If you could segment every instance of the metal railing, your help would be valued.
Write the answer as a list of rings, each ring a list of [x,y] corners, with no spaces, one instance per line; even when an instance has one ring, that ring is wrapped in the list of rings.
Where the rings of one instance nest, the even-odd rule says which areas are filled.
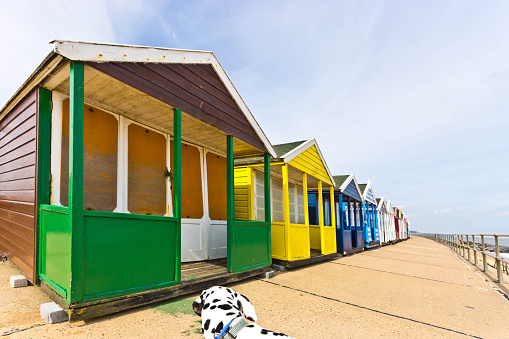
[[[489,267],[496,269],[497,275],[497,282],[504,283],[504,273],[509,276],[509,258],[501,258],[501,246],[499,246],[499,240],[502,238],[509,238],[509,235],[487,234],[418,234],[419,236],[433,240],[446,245],[472,263],[476,266],[478,265],[478,255],[482,255],[482,268],[484,272],[488,272]],[[486,244],[486,238],[494,238],[494,244]],[[494,259],[494,265],[489,265],[488,258]],[[476,237],[481,239],[476,244]],[[506,251],[509,245],[502,248]]]

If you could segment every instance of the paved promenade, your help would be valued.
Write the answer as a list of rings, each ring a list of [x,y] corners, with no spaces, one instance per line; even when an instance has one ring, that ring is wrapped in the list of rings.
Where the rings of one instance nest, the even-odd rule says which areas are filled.
[[[509,301],[506,288],[500,289],[445,246],[430,240],[415,237],[407,241],[316,265],[276,275],[274,279],[254,279],[231,286],[252,300],[258,315],[258,324],[273,330],[284,332],[297,338],[355,338],[359,337],[436,338],[472,337],[477,338],[509,338]],[[202,338],[199,319],[190,308],[195,296],[85,322],[45,325],[38,316],[40,303],[47,302],[48,298],[36,287],[12,289],[8,286],[8,277],[18,272],[7,263],[0,263],[0,336],[4,335],[8,338],[105,337]]]

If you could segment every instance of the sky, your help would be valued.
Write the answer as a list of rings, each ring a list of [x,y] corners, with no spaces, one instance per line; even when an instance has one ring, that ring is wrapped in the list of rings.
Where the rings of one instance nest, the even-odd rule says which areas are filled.
[[[332,174],[354,174],[360,184],[371,181],[376,196],[388,199],[408,215],[412,230],[437,233],[490,233],[509,234],[509,19],[509,1],[357,1],[120,1],[0,1],[0,28],[3,46],[0,55],[0,107],[8,100],[51,50],[50,39],[63,39],[213,51],[272,144],[316,138]]]

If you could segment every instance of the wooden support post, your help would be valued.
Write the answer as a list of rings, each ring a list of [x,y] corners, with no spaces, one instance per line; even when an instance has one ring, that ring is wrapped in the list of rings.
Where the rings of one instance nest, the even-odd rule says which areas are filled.
[[[473,247],[473,253],[474,265],[477,265],[477,252],[476,248],[475,235],[472,235]]]
[[[483,265],[483,270],[484,272],[488,272],[488,267],[486,259],[485,249],[485,245],[484,236],[485,235],[481,234],[481,245]]]
[[[370,216],[368,212],[368,204],[366,201],[361,204],[361,211],[363,211],[364,213],[361,212],[361,216],[362,214],[366,216],[366,220],[362,221],[362,225],[366,226],[365,227],[363,231],[363,235],[364,239],[363,239],[364,244],[368,243],[369,244],[368,230],[370,221]]]
[[[308,188],[307,177],[307,173],[303,172],[302,174],[303,188],[304,209],[305,225],[308,226],[309,226],[309,219],[308,200]]]
[[[84,64],[80,62],[71,61],[70,66],[70,93],[69,132],[69,186],[68,201],[69,215],[72,233],[71,244],[71,291],[70,296],[71,302],[76,303],[81,302],[83,295],[83,186],[83,159],[84,137]]]
[[[467,253],[467,259],[470,263],[471,259],[470,250],[469,240],[469,236],[467,235],[466,235],[466,239]]]
[[[289,198],[289,193],[288,170],[288,164],[282,164],[283,188],[283,206],[284,218],[285,240],[285,248],[286,256],[287,260],[291,260],[290,235],[290,221]]]
[[[461,246],[462,256],[465,257],[465,249],[463,239],[463,235],[459,235],[461,236]]]
[[[175,109],[173,113],[174,115],[174,125],[173,148],[173,152],[172,177],[173,181],[172,186],[173,199],[172,203],[173,211],[173,217],[177,218],[177,230],[175,250],[176,254],[175,276],[177,282],[181,282],[181,109]]]
[[[498,235],[495,234],[494,236],[495,240],[495,250],[497,275],[498,283],[504,283],[502,268],[502,264],[500,255],[499,244]]]
[[[380,221],[378,216],[378,212],[375,205],[374,207],[373,205],[374,220],[374,224],[375,222],[374,228],[376,231],[375,237],[375,241],[379,241],[380,239],[380,227],[379,223]],[[409,233],[407,236],[409,237]]]
[[[319,212],[319,216],[320,236],[321,252],[323,255],[324,251],[324,245],[325,247],[324,240],[324,223],[323,202],[322,181],[318,180],[318,196]]]
[[[330,187],[330,200],[331,212],[330,210],[331,216],[331,226],[335,228],[336,226],[336,221],[335,208],[334,191],[334,187],[332,184]]]
[[[307,228],[307,232],[309,236],[309,213],[308,194],[308,190],[307,173],[304,172],[302,173],[303,187],[304,211],[305,225]],[[307,257],[310,257],[310,238],[308,235],[308,238]]]
[[[52,114],[51,110],[52,104],[52,92],[45,88],[39,86],[38,90],[37,125],[38,144],[37,149],[37,163],[36,167],[37,171],[36,182],[37,187],[36,191],[37,195],[35,212],[35,216],[38,224],[40,219],[39,213],[41,204],[49,204],[51,200],[50,194],[51,190],[51,167],[53,164],[47,161],[51,154],[51,136]],[[40,250],[39,241],[34,241],[34,253],[37,253],[36,259],[36,267],[34,267],[34,274],[35,284],[39,283],[39,270],[42,264],[41,260],[43,255]],[[40,228],[36,228],[38,235],[38,239],[42,239],[41,237]]]
[[[234,259],[233,255],[234,251],[234,220],[235,216],[234,193],[234,169],[233,146],[233,136],[229,135],[227,137],[227,268],[230,273],[234,272],[233,271],[234,265]]]
[[[265,222],[267,223],[268,231],[268,240],[267,249],[268,253],[267,253],[269,260],[270,264],[272,264],[271,245],[271,211],[270,176],[270,154],[266,153],[264,156],[264,192]]]
[[[347,209],[346,207],[347,213],[347,220],[346,224],[348,228],[348,230],[351,230],[351,212],[352,214],[351,208],[352,210],[351,206],[350,197],[347,196]]]

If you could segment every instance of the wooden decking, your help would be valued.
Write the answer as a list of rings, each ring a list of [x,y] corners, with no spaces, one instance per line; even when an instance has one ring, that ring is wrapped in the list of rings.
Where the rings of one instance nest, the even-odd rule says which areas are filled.
[[[227,268],[227,258],[207,261],[184,263],[181,264],[181,279],[183,283],[188,281],[206,279],[211,279],[215,277],[219,277],[229,275]]]
[[[245,279],[257,276],[272,270],[270,266],[258,268],[246,272],[236,273],[229,273],[227,269],[227,263],[226,259],[221,259],[209,261],[186,263],[181,263],[181,283],[173,286],[138,293],[119,297],[111,299],[106,299],[69,308],[63,299],[59,296],[49,287],[41,282],[41,288],[56,302],[69,313],[69,319],[71,322],[90,319],[122,311],[128,309],[171,299],[185,295],[195,293],[216,285],[224,285]]]

